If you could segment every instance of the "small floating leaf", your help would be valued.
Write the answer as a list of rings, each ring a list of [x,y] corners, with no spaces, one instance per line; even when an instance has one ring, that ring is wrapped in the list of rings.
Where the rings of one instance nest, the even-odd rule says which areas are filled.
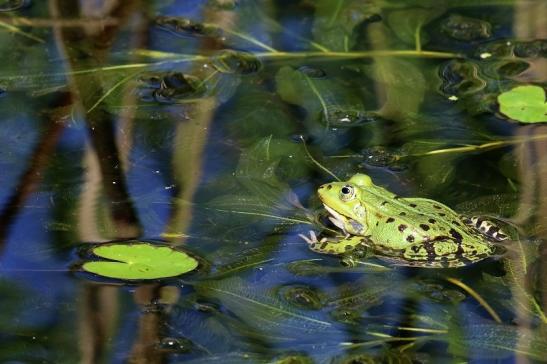
[[[213,58],[212,63],[216,70],[223,73],[248,74],[258,72],[262,68],[262,64],[257,57],[250,53],[240,51],[224,50]]]
[[[0,2],[0,12],[9,12],[19,10],[30,5],[30,0],[5,0]]]
[[[319,120],[329,127],[332,126],[349,127],[361,124],[363,122],[371,121],[371,116],[366,111],[363,102],[364,97],[360,88],[356,85],[345,81],[339,78],[316,77],[316,73],[305,67],[295,69],[287,66],[281,68],[276,75],[277,92],[284,101],[298,105],[305,109],[309,119],[314,121]]]
[[[208,24],[199,23],[187,18],[164,16],[158,16],[156,19],[156,23],[161,26],[165,27],[172,30],[176,32],[181,32],[186,33],[190,35],[197,36],[221,37],[222,31],[215,27]]]
[[[138,93],[143,101],[151,101],[166,104],[170,104],[201,97],[206,92],[201,80],[191,75],[184,74],[179,72],[172,72],[163,74],[155,73],[143,76],[139,80],[139,88]]]
[[[296,285],[288,285],[279,287],[278,294],[282,301],[297,309],[308,310],[318,310],[322,308],[324,298],[322,292],[313,287],[298,284]]]
[[[393,165],[401,158],[401,154],[396,151],[386,148],[382,146],[371,146],[373,147],[366,148],[361,152],[365,160],[365,163],[372,166],[380,167],[384,167]]]
[[[512,119],[525,123],[547,122],[547,104],[545,101],[545,91],[539,86],[528,85],[526,86],[518,86],[509,91],[503,93],[498,96],[498,101],[500,105],[500,112]]]
[[[483,20],[471,18],[455,14],[452,14],[442,25],[442,31],[450,37],[460,41],[472,41],[490,38],[492,34],[491,24]]]
[[[112,261],[92,261],[84,263],[82,267],[85,271],[107,277],[111,278],[126,279],[153,279],[171,277],[192,271],[198,266],[198,261],[185,253],[167,246],[160,246],[147,243],[122,243],[103,244],[94,248],[91,251],[96,255],[103,258],[109,259]]]
[[[299,66],[297,70],[305,75],[310,78],[322,78],[326,77],[326,73],[323,69],[316,67],[309,66],[303,65],[305,66]]]

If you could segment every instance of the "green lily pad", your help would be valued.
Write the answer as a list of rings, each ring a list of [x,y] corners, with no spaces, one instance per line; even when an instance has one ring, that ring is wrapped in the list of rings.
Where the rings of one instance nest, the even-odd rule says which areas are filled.
[[[148,243],[138,242],[134,243],[116,243],[100,245],[90,250],[97,256],[111,260],[112,261],[90,261],[83,264],[82,269],[88,272],[111,278],[135,280],[163,278],[177,276],[194,270],[198,265],[197,260],[185,253],[167,246],[160,246]]]
[[[525,123],[547,122],[547,104],[545,101],[545,92],[542,87],[530,85],[525,86],[518,86],[509,91],[503,93],[498,96],[498,101],[500,105],[500,112],[510,118]]]

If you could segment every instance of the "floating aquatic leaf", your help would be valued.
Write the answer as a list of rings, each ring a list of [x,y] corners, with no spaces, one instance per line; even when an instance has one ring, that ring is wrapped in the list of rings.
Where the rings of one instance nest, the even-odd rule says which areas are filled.
[[[295,133],[298,129],[298,124],[297,120],[285,103],[278,97],[270,91],[264,89],[263,85],[258,85],[253,81],[247,83],[247,79],[243,79],[241,87],[239,87],[237,93],[230,102],[231,107],[226,109],[216,117],[221,125],[225,125],[229,130],[229,137],[234,138],[245,147],[249,147],[253,145],[260,139],[264,137],[264,130],[268,130],[273,139],[285,139],[287,135]],[[287,147],[287,151],[292,148]]]
[[[525,86],[519,86],[514,88],[509,91],[503,93],[498,96],[498,101],[500,105],[500,112],[512,119],[525,123],[547,122],[547,105],[545,97],[545,92],[542,87],[531,85],[527,85]]]
[[[343,107],[342,109],[340,105],[328,105],[326,108],[326,112],[322,114],[321,118],[325,124],[335,127],[351,126],[358,125],[367,122],[379,121],[380,117],[374,113],[369,113],[362,110],[357,109],[355,110]]]
[[[393,150],[389,150],[382,146],[376,146],[372,147],[366,148],[360,153],[363,155],[365,163],[372,166],[382,167],[391,166],[398,161],[401,157],[401,153]]]
[[[528,58],[547,57],[547,39],[536,39],[529,41],[518,41],[514,42],[514,52],[515,56],[524,58]]]
[[[119,242],[100,245],[91,249],[92,253],[103,258],[109,259],[111,261],[90,261],[86,262],[82,265],[82,269],[88,272],[107,277],[112,278],[133,280],[152,279],[171,277],[183,274],[194,270],[198,265],[198,261],[190,256],[186,253],[167,246],[161,246],[143,242]]]
[[[322,69],[317,67],[307,66],[300,66],[297,70],[305,75],[310,78],[322,78],[326,77],[326,72]]]
[[[194,35],[214,37],[218,38],[218,37],[222,36],[222,31],[218,28],[210,25],[197,22],[187,18],[167,16],[158,16],[156,19],[156,23],[161,26],[164,26],[176,32],[184,32],[190,35]]]
[[[262,265],[271,262],[276,254],[275,250],[279,245],[275,238],[272,242],[268,241],[266,244],[262,244],[258,247],[243,250],[236,248],[234,253],[234,248],[231,244],[218,250],[215,255],[209,258],[216,269],[210,277],[215,278],[223,277],[233,275],[253,269],[257,269]]]
[[[290,141],[270,138],[264,138],[242,152],[235,174],[233,182],[235,186],[232,193],[219,196],[208,203],[206,208],[210,211],[209,217],[216,212],[224,215],[229,214],[233,217],[227,222],[225,218],[219,219],[219,224],[223,225],[222,234],[231,233],[242,229],[253,236],[267,232],[271,233],[273,229],[278,232],[299,224],[309,224],[311,219],[307,210],[300,203],[298,197],[292,190],[288,183],[283,181],[279,176],[286,180],[300,176],[306,173],[309,167],[302,151],[302,145]]]
[[[0,2],[0,12],[9,12],[19,10],[30,5],[31,4],[31,0],[4,0]]]
[[[314,259],[312,260],[300,260],[291,262],[287,264],[287,268],[292,274],[300,276],[313,276],[337,273],[353,273],[357,274],[385,272],[390,270],[390,268],[376,263],[369,263],[365,264],[361,262],[358,266],[347,267],[341,266],[334,266],[325,261]]]
[[[528,41],[518,40],[504,39],[491,42],[488,42],[477,47],[475,54],[478,58],[482,58],[481,55],[489,54],[493,58],[509,57],[532,58],[543,58],[547,56],[547,41],[544,39],[537,39]]]
[[[530,68],[530,63],[520,60],[516,60],[514,61],[506,61],[501,64],[497,69],[497,73],[502,76],[507,77],[511,77],[516,76],[520,74]]]
[[[479,92],[485,88],[487,84],[486,80],[482,77],[480,68],[477,63],[467,60],[451,60],[438,69],[442,81],[441,92],[448,96],[454,95],[460,97]]]
[[[155,345],[156,350],[163,352],[174,353],[187,353],[193,351],[195,347],[192,341],[186,338],[165,337],[160,340],[160,342]]]
[[[329,362],[331,364],[363,364],[386,363],[423,363],[432,362],[429,359],[429,355],[418,353],[410,353],[401,346],[401,348],[393,347],[395,348],[390,348],[384,347],[381,353],[376,354],[356,353],[350,353],[343,355],[333,357]]]
[[[540,318],[543,323],[547,323],[547,314],[544,307],[540,304],[541,300],[536,298],[533,291],[528,286],[529,279],[533,265],[538,258],[538,245],[531,242],[517,239],[508,247],[508,252],[503,260],[504,267],[507,273],[503,278],[507,285],[512,288],[514,295],[514,301],[520,309],[530,313]]]
[[[452,326],[449,330],[448,349],[451,354],[465,357],[482,358],[505,358],[517,353],[538,360],[544,360],[547,352],[547,339],[543,333],[512,325],[499,324],[491,323],[480,318],[474,317],[464,323],[459,320],[452,321]]]
[[[296,308],[306,310],[318,310],[323,307],[324,296],[321,291],[312,287],[301,285],[286,285],[278,288],[278,294],[283,301]]]
[[[223,50],[213,58],[212,63],[216,70],[222,73],[248,74],[257,72],[261,69],[262,65],[260,61],[257,57],[250,53],[239,51],[227,50]]]
[[[405,291],[405,285],[398,281],[399,277],[395,271],[388,271],[374,275],[367,275],[366,279],[362,279],[358,281],[344,284],[338,286],[335,292],[329,295],[326,300],[326,305],[334,308],[355,309],[361,309],[373,306],[383,301],[386,296],[393,296],[401,293]]]
[[[297,70],[290,67],[282,67],[278,72],[276,76],[277,90],[282,99],[290,103],[298,105],[304,108],[308,114],[308,118],[314,121],[321,120],[326,126],[349,126],[358,125],[363,122],[370,120],[364,106],[362,99],[359,94],[360,90],[356,86],[338,79],[320,78],[312,78],[307,75],[307,71]]]
[[[269,340],[291,341],[296,339],[301,340],[307,336],[318,332],[325,333],[332,328],[332,324],[314,313],[291,307],[276,297],[273,292],[256,285],[250,285],[240,278],[231,278],[223,280],[203,282],[196,286],[196,289],[201,296],[217,300],[229,311],[250,326],[257,329],[267,335]]]
[[[293,354],[291,355],[285,355],[274,358],[270,363],[271,364],[314,364],[315,362],[312,358],[303,354]]]
[[[407,120],[409,114],[417,113],[424,98],[426,83],[424,76],[419,67],[414,64],[410,61],[391,58],[382,58],[380,57],[375,59],[374,65],[368,74],[375,80],[380,88],[385,101],[378,113],[383,117],[395,120]],[[371,67],[369,65],[361,67],[366,71]]]
[[[443,23],[441,27],[442,31],[449,36],[457,40],[464,41],[472,41],[490,38],[492,34],[490,23],[482,20],[463,16],[456,14],[452,14]]]
[[[413,46],[420,46],[427,43],[427,35],[421,32],[421,28],[439,16],[444,12],[443,8],[436,7],[432,8],[413,8],[401,10],[396,10],[389,13],[387,17],[387,22],[398,38],[407,44]]]
[[[331,0],[320,0],[315,2],[315,20],[313,28],[314,39],[323,46],[334,51],[347,51],[352,49],[355,43],[354,30],[358,25],[366,21],[378,21],[381,19],[380,15],[380,10],[374,3],[370,2],[363,3],[363,0],[348,0],[344,1],[340,0],[335,1]]]
[[[165,74],[154,74],[142,76],[140,79],[139,94],[144,101],[155,101],[161,103],[175,103],[182,100],[192,98],[199,98],[205,93],[205,89],[201,80],[191,75],[186,75],[179,72],[174,72]]]

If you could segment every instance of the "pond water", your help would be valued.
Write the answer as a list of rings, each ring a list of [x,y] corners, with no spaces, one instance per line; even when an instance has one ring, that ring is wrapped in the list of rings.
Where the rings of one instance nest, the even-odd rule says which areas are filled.
[[[0,116],[0,363],[207,363],[220,358],[224,363],[541,362],[547,356],[547,222],[547,135],[544,91],[547,79],[546,1],[488,0],[298,0],[24,1],[0,0]],[[195,271],[172,278],[124,281],[84,272],[83,261],[99,259],[88,248],[114,241],[169,245],[194,257],[200,264]],[[361,202],[359,219],[346,220],[367,245],[342,256],[312,251],[299,235],[310,236],[310,231],[334,241],[346,239],[315,193],[321,184],[348,180],[357,173],[369,175],[391,208],[357,194],[346,199]],[[500,243],[460,226],[464,223],[439,216],[443,228],[421,227],[416,256],[404,255],[392,245],[401,235],[388,225],[405,211],[404,198],[431,198],[468,217],[478,216],[509,236]],[[438,212],[419,199],[417,208],[398,230],[418,229],[424,218]],[[435,248],[444,239],[459,250],[443,259]],[[338,208],[346,197],[337,194],[329,208]],[[486,247],[492,251],[480,256],[472,250]],[[449,228],[453,237],[437,237]]]

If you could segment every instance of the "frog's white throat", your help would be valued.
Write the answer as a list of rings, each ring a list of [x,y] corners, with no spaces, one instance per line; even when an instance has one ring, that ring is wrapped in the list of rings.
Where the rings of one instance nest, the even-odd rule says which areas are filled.
[[[329,220],[336,226],[345,232],[345,224],[348,219],[348,218],[337,212],[336,211],[325,204],[324,205],[325,209],[330,213]]]

